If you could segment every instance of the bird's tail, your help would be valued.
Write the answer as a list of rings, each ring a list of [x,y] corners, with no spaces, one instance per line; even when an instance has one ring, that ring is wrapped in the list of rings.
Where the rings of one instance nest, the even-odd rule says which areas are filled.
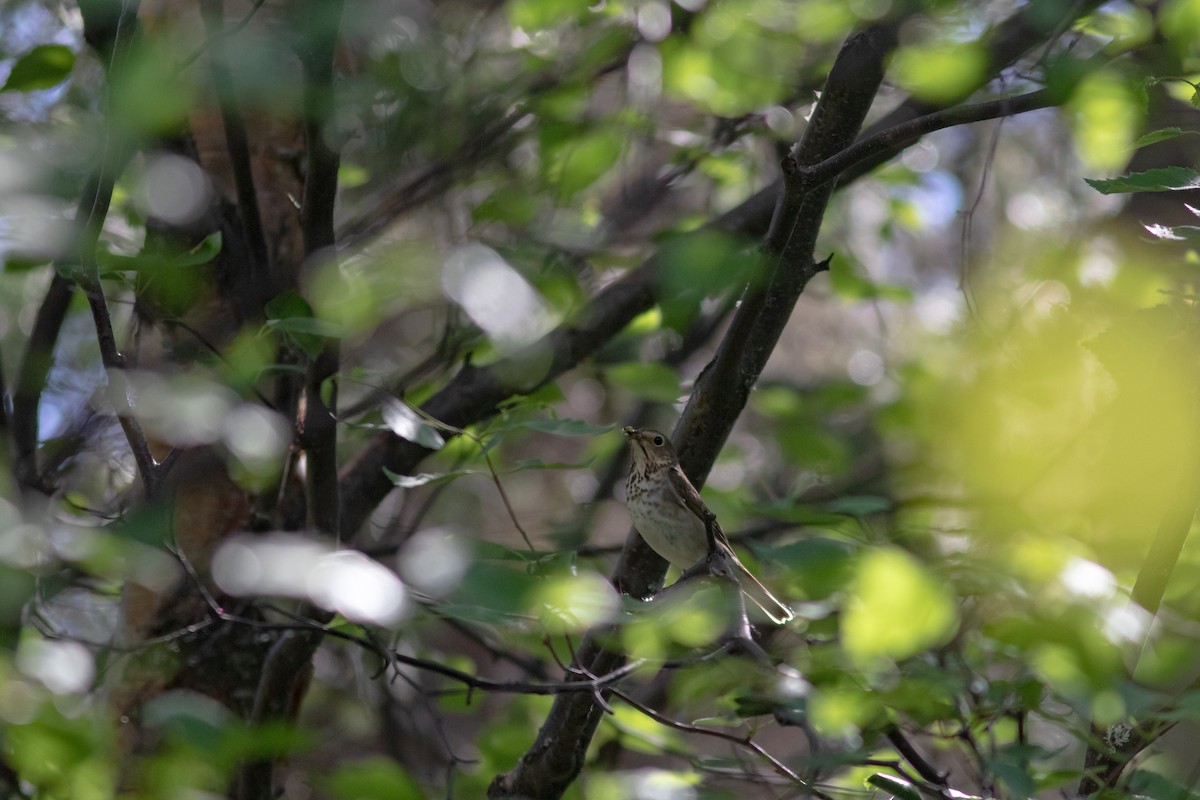
[[[795,615],[792,610],[773,595],[745,566],[738,562],[737,579],[742,592],[759,607],[767,617],[777,624],[783,624],[793,619]]]

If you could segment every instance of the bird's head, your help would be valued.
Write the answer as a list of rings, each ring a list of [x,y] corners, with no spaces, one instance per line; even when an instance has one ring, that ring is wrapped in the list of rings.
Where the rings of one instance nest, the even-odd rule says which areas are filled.
[[[669,440],[665,435],[657,431],[646,428],[636,429],[627,425],[623,430],[624,435],[631,441],[634,464],[639,467],[653,467],[661,465],[672,465],[677,462],[677,457]]]

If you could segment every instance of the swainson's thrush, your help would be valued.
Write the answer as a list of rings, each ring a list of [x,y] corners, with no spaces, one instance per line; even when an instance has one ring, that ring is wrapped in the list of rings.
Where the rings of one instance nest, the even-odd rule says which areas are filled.
[[[627,482],[627,507],[635,527],[650,547],[668,562],[684,570],[694,566],[708,555],[709,549],[707,530],[708,520],[712,521],[716,546],[732,564],[741,590],[774,622],[781,624],[794,618],[793,612],[766,589],[736,557],[727,539],[699,494],[683,472],[674,449],[665,435],[651,429],[636,429],[626,426],[623,431],[632,444],[633,461]]]

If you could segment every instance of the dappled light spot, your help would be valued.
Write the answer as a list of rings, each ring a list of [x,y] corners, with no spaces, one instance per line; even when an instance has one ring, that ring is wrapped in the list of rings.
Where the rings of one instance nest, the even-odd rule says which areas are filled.
[[[1116,579],[1110,571],[1097,563],[1080,558],[1072,558],[1063,569],[1059,576],[1062,586],[1071,594],[1082,599],[1095,600],[1108,600],[1116,593]]]
[[[646,41],[657,42],[666,38],[671,32],[672,17],[670,7],[667,3],[653,0],[640,5],[637,11],[637,23],[638,31]]]
[[[847,602],[843,623],[843,645],[848,655],[858,663],[868,665],[880,659],[904,659],[944,642],[954,633],[958,624],[958,612],[949,588],[931,574],[911,556],[898,549],[882,548],[864,554],[859,565],[852,592]]]
[[[873,351],[864,349],[860,349],[851,356],[847,363],[847,372],[852,381],[860,385],[869,386],[877,384],[882,378],[884,374],[884,363],[882,357]]]
[[[632,782],[633,796],[639,800],[691,800],[697,797],[695,788],[699,776],[659,769],[647,769],[634,774]]]
[[[81,693],[89,689],[95,676],[95,668],[92,655],[84,645],[71,641],[55,641],[31,638],[22,642],[17,652],[17,666],[27,675],[40,681],[51,691],[57,694]]]
[[[468,244],[455,249],[447,260],[442,280],[445,293],[461,306],[471,318],[504,350],[517,349],[532,342],[550,330],[553,322],[542,300],[535,289],[494,250],[479,244]]]
[[[136,191],[135,199],[141,211],[147,215],[177,225],[186,225],[196,221],[209,209],[213,196],[212,187],[204,171],[192,160],[174,154],[157,154],[149,158]]]
[[[226,387],[196,376],[184,375],[170,377],[147,372],[129,372],[127,376],[131,393],[127,395],[135,413],[147,432],[159,439],[176,446],[183,446],[213,443],[221,438],[228,414],[238,401],[236,395]],[[109,373],[113,391],[121,391],[117,375]],[[119,408],[125,404],[118,402],[115,406]]]
[[[407,599],[404,587],[394,573],[361,553],[354,551],[344,550],[323,555],[307,574],[308,594],[316,604],[339,613],[352,620],[389,626],[400,622],[407,614]]]
[[[434,528],[421,531],[409,538],[397,557],[397,565],[404,580],[415,589],[434,597],[444,596],[458,586],[470,565],[471,551],[462,536],[443,528]]]
[[[646,44],[640,44],[631,51],[627,67],[629,90],[632,98],[643,104],[655,102],[661,94],[662,86],[662,58],[657,48]]]
[[[60,206],[48,198],[28,195],[0,196],[0,258],[7,259],[14,256],[36,260],[44,260],[60,256],[68,243],[72,234],[72,226],[64,217]]]
[[[388,626],[396,624],[406,617],[408,602],[404,586],[394,573],[357,551],[337,551],[327,544],[297,535],[277,533],[262,537],[240,536],[226,542],[217,552],[213,562],[213,575],[221,589],[233,595],[278,596],[310,599],[319,606],[339,613],[351,620]]]
[[[1144,641],[1153,620],[1152,614],[1135,603],[1119,600],[1110,605],[1102,616],[1102,629],[1106,637],[1113,643],[1121,643],[1126,642],[1138,644]]]
[[[279,414],[259,406],[247,403],[236,406],[223,420],[222,438],[225,444],[242,465],[254,473],[271,473],[277,468],[277,460],[287,449],[290,443],[289,429],[286,423]]]
[[[615,590],[607,580],[595,572],[582,572],[576,575],[565,575],[549,579],[540,590],[539,598],[549,618],[569,629],[584,631],[594,626],[611,620],[619,610],[620,602]]]
[[[1075,91],[1069,105],[1073,118],[1077,154],[1088,168],[1097,172],[1119,169],[1129,157],[1129,148],[1137,136],[1144,114],[1144,90],[1137,87],[1127,78],[1112,71],[1099,71],[1086,76]]]

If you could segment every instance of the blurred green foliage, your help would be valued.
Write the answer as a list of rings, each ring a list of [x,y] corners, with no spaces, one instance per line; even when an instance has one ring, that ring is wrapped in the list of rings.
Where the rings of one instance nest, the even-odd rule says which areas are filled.
[[[49,492],[35,497],[4,479],[0,527],[0,793],[26,798],[181,798],[229,794],[248,761],[270,763],[285,797],[382,798],[479,797],[531,747],[554,699],[525,692],[557,682],[589,631],[636,666],[615,685],[662,718],[597,688],[607,707],[571,798],[747,798],[799,791],[749,740],[830,796],[1023,797],[1074,790],[1096,727],[1133,721],[1195,725],[1199,549],[1189,540],[1154,610],[1130,600],[1161,528],[1194,515],[1197,471],[1196,227],[1183,214],[1140,219],[1134,235],[1118,232],[1107,196],[1196,190],[1195,160],[1126,169],[1135,152],[1189,146],[1194,121],[1165,125],[1152,112],[1162,97],[1194,103],[1200,1],[1164,2],[1157,21],[1139,4],[1108,4],[1057,32],[981,94],[1047,85],[1063,93],[1061,110],[1006,121],[996,134],[964,126],[932,136],[836,196],[817,250],[834,258],[810,287],[703,491],[746,564],[798,611],[795,623],[762,639],[771,667],[729,645],[736,595],[717,581],[693,581],[651,599],[622,597],[607,580],[629,527],[619,501],[627,460],[621,425],[669,427],[738,304],[775,267],[725,214],[777,178],[779,158],[803,134],[837,47],[860,26],[906,14],[872,124],[900,101],[924,110],[967,102],[993,75],[986,34],[1000,5],[818,0],[354,4],[342,18],[339,70],[318,134],[341,152],[337,253],[299,256],[304,151],[298,130],[305,99],[294,57],[307,34],[286,8],[262,26],[231,16],[219,34],[192,18],[149,20],[119,71],[90,51],[71,4],[22,0],[0,11],[0,363],[8,424],[18,364],[44,363],[38,450]],[[399,574],[414,612],[391,628],[336,620],[314,662],[312,685],[291,721],[255,724],[211,696],[149,681],[132,719],[112,713],[120,681],[249,656],[215,631],[256,630],[268,641],[301,607],[281,597],[200,596],[190,625],[130,632],[130,595],[210,581],[210,564],[190,564],[173,541],[171,508],[144,504],[111,397],[134,398],[134,417],[158,443],[224,453],[255,507],[245,526],[267,532],[310,466],[299,452],[305,413],[296,382],[332,342],[341,346],[338,464],[376,457],[371,438],[388,433],[432,451],[411,475],[379,470],[394,494],[349,542]],[[197,147],[207,124],[227,142],[210,84],[212,55],[229,71],[238,113],[252,130],[290,130],[250,159],[275,271],[294,271],[250,325],[209,339],[215,274],[249,247],[232,229],[248,215],[218,164],[204,163],[217,205],[173,230],[147,201],[145,159]],[[124,387],[100,367],[90,308],[77,291],[64,302],[67,322],[52,354],[27,350],[51,278],[75,275],[67,210],[118,142],[140,153],[120,175],[95,259],[133,379]],[[554,358],[569,358],[594,299],[649,260],[654,304],[563,375],[546,382]],[[420,409],[456,376],[491,366],[497,413],[483,420],[430,420]],[[1165,746],[1131,770],[1119,791],[1167,800],[1192,794],[1189,761]],[[155,336],[202,339],[202,356],[186,366],[161,358]],[[945,788],[918,774],[897,734],[948,776]],[[1049,20],[1065,3],[1030,5]],[[16,459],[6,424],[2,460]],[[558,326],[559,354],[542,338]],[[322,597],[304,585],[285,597]]]

